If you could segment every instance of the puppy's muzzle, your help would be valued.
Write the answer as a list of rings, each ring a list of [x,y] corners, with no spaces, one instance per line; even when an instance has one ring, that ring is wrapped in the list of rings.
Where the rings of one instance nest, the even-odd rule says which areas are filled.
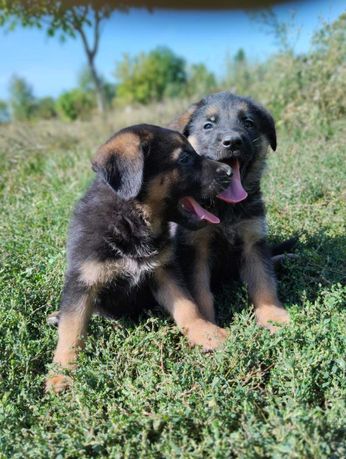
[[[229,165],[225,164],[222,164],[218,163],[218,166],[216,170],[216,173],[220,179],[229,178],[232,176],[232,169]]]
[[[227,188],[230,183],[232,175],[232,169],[230,165],[213,160],[206,159],[204,171],[202,178],[203,189],[206,191],[208,190],[207,194],[216,194],[223,190]]]
[[[240,157],[242,150],[244,146],[244,142],[242,137],[240,133],[235,132],[233,133],[228,133],[223,136],[220,142],[221,152],[222,150],[222,159],[227,158],[231,158],[235,159]]]
[[[241,137],[239,133],[236,133],[232,134],[226,134],[222,139],[222,145],[225,149],[232,150],[232,151],[237,150],[241,148],[243,142]]]

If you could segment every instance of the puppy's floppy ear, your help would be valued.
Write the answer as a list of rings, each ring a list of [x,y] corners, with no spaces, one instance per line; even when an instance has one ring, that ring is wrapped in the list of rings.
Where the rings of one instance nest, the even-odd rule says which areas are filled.
[[[273,151],[275,151],[277,147],[277,140],[275,124],[274,120],[271,114],[265,108],[258,104],[256,104],[255,110],[261,125],[261,130],[265,136],[266,136]]]
[[[168,127],[173,130],[175,130],[187,137],[189,136],[189,126],[192,120],[194,114],[199,107],[202,106],[203,101],[202,100],[198,102],[193,104],[182,114],[170,123]]]
[[[92,161],[92,167],[95,172],[101,175],[108,184],[124,199],[129,199],[138,195],[142,184],[143,174],[144,160],[141,136],[137,130],[126,129],[113,136],[104,144],[100,147]]]

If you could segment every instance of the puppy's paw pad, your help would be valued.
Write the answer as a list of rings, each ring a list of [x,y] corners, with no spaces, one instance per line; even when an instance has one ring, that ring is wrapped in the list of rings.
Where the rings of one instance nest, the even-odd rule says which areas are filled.
[[[224,343],[228,336],[228,332],[212,323],[201,319],[196,321],[189,327],[187,335],[189,342],[191,346],[201,346],[205,352],[209,352],[221,347]]]
[[[280,325],[282,326],[287,324],[291,321],[288,312],[283,308],[278,306],[272,305],[274,306],[268,306],[258,309],[255,313],[258,325],[262,327],[266,328],[272,333],[274,333],[280,329]],[[274,324],[281,324],[278,326]]]
[[[45,391],[50,393],[52,392],[57,394],[69,388],[72,384],[72,378],[68,376],[64,375],[55,375],[48,377],[48,378],[46,382]]]

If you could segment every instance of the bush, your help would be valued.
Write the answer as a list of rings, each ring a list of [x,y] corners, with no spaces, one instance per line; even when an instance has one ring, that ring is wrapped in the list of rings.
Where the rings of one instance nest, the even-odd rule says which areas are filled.
[[[71,120],[75,120],[78,118],[82,119],[86,119],[90,118],[92,112],[95,107],[95,101],[92,95],[79,89],[72,89],[74,90],[67,91],[60,95],[56,102],[56,108],[58,113],[63,119],[71,121]]]
[[[57,117],[57,112],[55,102],[53,98],[49,97],[44,97],[44,98],[37,100],[35,105],[34,116],[37,119],[52,119]]]

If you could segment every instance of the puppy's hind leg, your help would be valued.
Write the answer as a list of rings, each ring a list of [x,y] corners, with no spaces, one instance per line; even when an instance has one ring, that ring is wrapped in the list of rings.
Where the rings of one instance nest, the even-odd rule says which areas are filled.
[[[277,329],[274,322],[284,324],[289,322],[289,316],[287,312],[283,307],[278,299],[276,283],[272,262],[264,240],[249,245],[245,247],[242,259],[241,275],[242,279],[247,285],[250,298],[254,305],[256,318],[259,325],[269,329],[273,334]]]

